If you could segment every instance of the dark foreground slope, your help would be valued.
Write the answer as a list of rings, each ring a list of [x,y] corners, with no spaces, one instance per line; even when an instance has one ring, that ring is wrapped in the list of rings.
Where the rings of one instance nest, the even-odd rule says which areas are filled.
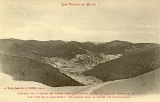
[[[33,59],[23,58],[25,57],[19,57],[3,54],[1,54],[0,57],[0,65],[2,65],[2,72],[3,72],[10,75],[14,77],[15,80],[33,81],[39,82],[45,84],[45,85],[54,86],[78,86],[82,85],[69,77],[61,73],[56,69],[47,64],[43,63]]]
[[[131,92],[135,93],[139,93],[140,95],[145,94],[159,94],[160,92],[160,68],[157,69],[148,73],[146,73],[142,75],[122,81],[109,84],[107,84],[95,90],[92,91],[95,92],[122,92],[122,93],[126,92],[129,93],[127,92],[133,93]]]
[[[104,63],[100,64],[96,66],[92,69],[85,72],[84,71],[84,75],[90,76],[94,76],[104,81],[109,81],[123,79],[131,78],[148,72],[156,69],[160,67],[160,47],[153,47],[155,48],[147,49],[142,51],[138,51],[131,54],[126,55],[118,59]]]

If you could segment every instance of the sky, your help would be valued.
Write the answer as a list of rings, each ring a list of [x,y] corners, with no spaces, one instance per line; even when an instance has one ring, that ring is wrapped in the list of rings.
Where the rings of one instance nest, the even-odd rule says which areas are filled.
[[[0,0],[0,39],[13,38],[25,40],[29,40],[31,39],[44,41],[49,40],[79,41],[82,42],[88,41],[97,42],[107,42],[115,40],[121,40],[125,41],[134,42],[160,43],[160,0]],[[85,4],[85,6],[72,6],[68,3],[77,4]],[[86,6],[86,3],[95,4],[97,6]],[[61,6],[63,2],[68,6]]]

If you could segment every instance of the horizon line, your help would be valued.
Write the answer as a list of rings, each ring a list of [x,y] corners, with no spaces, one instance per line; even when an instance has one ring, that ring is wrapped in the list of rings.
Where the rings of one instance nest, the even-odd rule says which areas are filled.
[[[52,40],[44,40],[30,39],[24,39],[10,38],[4,38],[0,39],[1,40],[5,40],[9,39],[20,40],[27,41],[31,41],[31,40],[44,42],[51,41],[63,41],[67,43],[70,42],[74,41],[77,42],[84,43],[88,42],[95,43],[107,43],[111,42],[116,41],[126,42],[135,44],[138,43],[150,43],[153,44],[151,43],[156,44],[160,44],[160,43],[156,42],[158,43],[154,42],[156,43],[152,42],[134,42],[123,40],[116,39],[114,40],[108,41],[104,42],[106,41],[101,42],[91,41],[83,41],[69,40],[64,40],[60,39]]]

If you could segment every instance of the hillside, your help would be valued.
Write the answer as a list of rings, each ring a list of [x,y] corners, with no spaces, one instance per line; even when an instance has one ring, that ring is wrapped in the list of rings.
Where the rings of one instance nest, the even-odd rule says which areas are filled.
[[[105,55],[114,54],[121,54],[125,53],[125,49],[128,47],[133,45],[133,43],[122,41],[117,40],[109,42],[101,44],[100,44],[94,48],[97,52],[107,54]]]
[[[1,49],[3,52],[16,53],[22,53],[28,55],[25,53],[32,53],[38,55],[36,54],[46,57],[61,57],[65,59],[70,60],[73,58],[75,58],[77,54],[83,54],[87,53],[86,50],[92,51],[98,58],[102,59],[101,55],[99,54],[103,53],[107,55],[111,55],[122,54],[124,53],[124,49],[127,47],[132,45],[133,44],[128,42],[122,41],[114,41],[105,43],[101,43],[97,45],[97,44],[90,42],[89,44],[88,42],[82,43],[74,41],[67,42],[67,43],[63,41],[59,40],[55,41],[44,41],[28,40],[10,39],[1,39],[0,41]]]
[[[62,73],[66,75],[83,84],[88,85],[93,84],[98,82],[102,82],[102,81],[96,78],[92,77],[87,77],[81,74],[83,72],[87,70],[92,68],[94,66],[107,61],[115,59],[121,56],[122,55],[108,55],[101,53],[98,52],[93,48],[85,43],[82,43],[74,41],[66,42],[58,40],[56,41],[43,41],[29,40],[9,39],[4,39],[0,40],[0,45],[1,53],[8,54],[19,58],[23,57],[25,60],[25,58],[38,61],[38,62],[48,64],[56,68]],[[92,43],[93,45],[97,46],[96,44]]]
[[[85,51],[88,50],[94,53],[96,57],[102,59],[102,56],[99,54],[112,55],[123,54],[128,53],[132,53],[132,51],[139,50],[137,49],[144,48],[158,45],[156,44],[144,43],[134,44],[129,42],[116,40],[111,42],[101,43],[96,44],[92,42],[85,42],[83,43],[74,41],[66,42],[60,40],[52,41],[44,41],[28,40],[10,39],[1,39],[0,42],[0,48],[2,52],[17,54],[17,52],[19,56],[30,56],[34,58],[35,57],[40,56],[52,58],[50,57],[60,57],[64,59],[71,60],[71,59],[76,57],[77,54],[84,54],[88,53]]]
[[[157,69],[149,72],[136,77],[122,80],[111,81],[97,84],[81,90],[81,91],[78,92],[80,93],[85,92],[100,93],[116,93],[115,97],[116,96],[124,95],[128,95],[127,93],[138,93],[138,97],[139,95],[154,94],[160,94],[160,68]],[[131,94],[129,95],[130,97],[131,95]],[[120,93],[119,95],[117,94]],[[105,94],[101,94],[103,95]]]
[[[158,69],[157,69],[148,73],[146,73],[137,77],[128,79],[123,81],[115,82],[116,83],[107,84],[95,90],[92,91],[94,92],[124,92],[122,93],[128,92],[133,93],[131,92],[135,93],[139,93],[140,95],[149,94],[160,94],[160,68]]]
[[[32,81],[39,82],[49,86],[55,86],[53,87],[64,86],[78,86],[82,85],[69,77],[63,74],[59,71],[53,67],[45,63],[40,62],[36,60],[26,58],[22,57],[18,57],[4,54],[1,54],[0,57],[0,65],[2,65],[2,72],[3,72],[10,75],[14,77],[15,80]]]
[[[138,95],[133,95],[137,97],[133,97],[130,95],[128,95],[132,97],[128,99],[117,98],[119,99],[100,98],[94,98],[94,100],[100,100],[104,102],[107,100],[109,102],[114,100],[114,102],[119,102],[120,100],[132,102],[138,101],[139,102],[138,100],[142,101],[146,101],[147,98],[148,102],[152,101],[154,102],[156,98],[158,101],[160,94],[159,96],[160,90],[160,84],[159,86],[160,78],[160,69],[156,69],[156,70],[150,72],[139,76],[134,78],[131,78],[126,80],[122,80],[118,82],[112,81],[114,82],[110,83],[106,82],[102,84],[104,85],[98,84],[95,86],[89,86],[91,87],[85,86],[81,86],[61,87],[51,87],[44,85],[40,83],[28,81],[17,81],[13,80],[11,76],[5,74],[0,72],[1,77],[0,78],[1,82],[3,83],[0,87],[0,92],[1,96],[0,97],[3,102],[10,102],[12,99],[12,101],[21,102],[23,98],[23,102],[33,101],[33,102],[37,101],[39,102],[44,101],[44,99],[34,98],[30,99],[29,97],[28,99],[26,95],[20,95],[16,93],[20,92],[22,93],[25,91],[15,90],[4,90],[3,87],[9,87],[7,86],[18,87],[26,87],[31,86],[42,87],[45,89],[41,90],[27,90],[27,93],[33,92],[34,93],[51,93],[58,92],[63,93],[61,92],[81,93],[87,93],[91,92],[98,93],[111,93],[115,92],[118,93],[123,93],[125,94],[119,95],[116,94],[115,96],[122,96],[126,95],[125,93],[134,93],[138,92],[140,94]],[[57,98],[45,98],[45,101],[52,101],[57,100]],[[67,100],[73,101],[76,101],[77,99],[76,97],[74,100],[71,98],[67,98]],[[59,94],[54,94],[54,96],[59,96]],[[83,95],[86,96],[85,94],[81,94],[83,97]],[[111,95],[105,95],[108,96],[113,96]],[[93,100],[93,98],[89,98],[92,100]],[[43,94],[40,96],[44,96]],[[84,100],[87,100],[88,102],[87,98]],[[64,102],[66,101],[66,99],[64,99],[65,100]],[[79,94],[76,95],[79,96]],[[104,96],[104,94],[101,95]]]
[[[156,69],[159,65],[159,57],[157,56],[159,53],[159,44],[143,43],[138,43],[136,44],[124,41],[115,40],[115,41],[101,43],[89,42],[81,42],[73,41],[67,42],[59,40],[53,41],[52,40],[48,41],[24,40],[15,39],[0,39],[0,53],[4,56],[3,63],[7,63],[2,70],[18,79],[22,77],[22,80],[31,80],[47,84],[48,85],[55,84],[49,81],[52,79],[47,80],[46,81],[47,77],[53,77],[55,76],[50,74],[53,72],[49,70],[53,69],[55,73],[56,72],[63,76],[67,80],[72,80],[74,84],[69,84],[64,81],[63,85],[56,85],[54,86],[73,85],[83,85],[90,85],[112,80],[123,79],[134,77],[148,72]],[[40,67],[40,71],[38,74],[38,79],[34,78],[35,70],[37,71],[38,67]],[[30,76],[24,76],[23,77],[24,73],[32,75]],[[9,62],[4,58],[13,59]],[[25,65],[24,72],[22,72],[23,66],[21,65]],[[27,69],[28,65],[32,70]],[[8,63],[13,63],[13,67]],[[12,73],[16,71],[21,73]],[[46,75],[42,72],[46,72]],[[45,78],[40,79],[44,76]],[[59,77],[59,74],[56,76]],[[18,68],[17,70],[16,65]],[[44,67],[45,64],[45,69]]]
[[[153,47],[155,48],[146,49],[142,51],[134,51],[134,53],[131,53],[127,55],[125,55],[118,59],[100,64],[99,64],[91,69],[83,73],[85,75],[90,76],[94,76],[102,80],[103,81],[109,81],[123,79],[131,78],[148,72],[156,69],[160,67],[160,47]]]

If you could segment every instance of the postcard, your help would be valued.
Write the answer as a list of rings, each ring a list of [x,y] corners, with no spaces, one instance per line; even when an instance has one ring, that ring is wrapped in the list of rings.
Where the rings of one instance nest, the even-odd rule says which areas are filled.
[[[0,102],[69,102],[78,101],[89,102],[87,101],[96,102],[150,102],[152,101],[157,102],[160,98],[160,18],[160,4],[159,0],[1,0],[0,3]]]

